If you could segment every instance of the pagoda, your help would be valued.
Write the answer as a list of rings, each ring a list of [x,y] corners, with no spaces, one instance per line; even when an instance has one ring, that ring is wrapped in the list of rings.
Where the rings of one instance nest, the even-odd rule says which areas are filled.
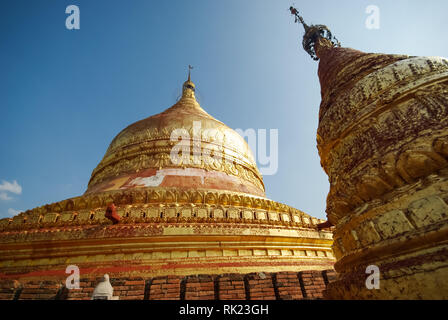
[[[342,46],[325,25],[307,25],[297,10],[291,6],[291,12],[304,28],[303,47],[313,59],[319,61],[318,73],[321,89],[317,144],[322,166],[329,178],[330,190],[327,199],[327,225],[335,226],[333,247],[337,260],[335,267],[339,279],[329,284],[325,297],[332,299],[448,299],[448,71],[448,59],[439,57],[413,57],[405,55],[366,53]]]
[[[261,277],[267,273],[282,272],[320,271],[333,268],[332,231],[316,227],[324,221],[312,217],[299,210],[266,198],[264,183],[247,143],[239,134],[205,112],[195,98],[195,85],[189,77],[183,86],[182,96],[174,105],[163,112],[132,124],[123,130],[114,138],[101,161],[93,171],[86,192],[81,196],[46,205],[23,212],[13,217],[0,220],[0,282],[8,283],[7,288],[26,287],[26,283],[56,283],[57,289],[65,284],[67,266],[78,266],[81,278],[97,279],[107,273],[112,281],[138,277],[142,282],[159,277],[182,277],[192,275],[211,275],[261,273]],[[172,150],[180,142],[171,136],[176,130],[182,134],[191,150],[178,161],[172,160]],[[195,147],[202,151],[198,161],[193,151]],[[198,123],[202,134],[197,134]],[[29,293],[29,298],[40,298]]]

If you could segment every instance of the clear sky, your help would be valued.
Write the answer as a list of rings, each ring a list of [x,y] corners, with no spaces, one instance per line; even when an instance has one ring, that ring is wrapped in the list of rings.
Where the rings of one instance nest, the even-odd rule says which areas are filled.
[[[127,125],[162,111],[174,104],[181,91],[188,64],[194,65],[192,78],[196,85],[200,103],[207,112],[232,128],[279,129],[279,165],[277,174],[263,177],[268,197],[295,207],[319,218],[324,218],[326,197],[329,186],[327,177],[320,166],[316,145],[317,120],[320,98],[317,65],[301,48],[302,28],[295,23],[287,10],[292,1],[276,0],[225,0],[156,1],[142,0],[122,1],[102,0],[2,0],[0,7],[0,217],[11,216],[16,212],[84,194],[92,171],[102,158],[110,142]],[[365,51],[448,57],[448,45],[446,36],[448,4],[446,0],[419,1],[415,0],[342,0],[294,1],[309,23],[327,24],[343,45]],[[74,4],[80,8],[80,30],[67,30],[65,7]],[[376,5],[380,10],[380,29],[366,29],[365,21],[369,15],[365,12],[368,5]]]

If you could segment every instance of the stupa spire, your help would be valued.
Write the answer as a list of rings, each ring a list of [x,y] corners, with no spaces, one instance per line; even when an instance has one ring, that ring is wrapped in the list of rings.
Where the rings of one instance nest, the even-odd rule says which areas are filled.
[[[186,97],[195,98],[195,85],[191,80],[191,70],[194,68],[190,65],[188,65],[188,78],[186,82],[184,82],[183,87],[182,97]]]
[[[188,65],[188,81],[191,81],[191,70],[194,68],[190,65]]]
[[[327,26],[323,25],[313,25],[309,26],[304,20],[297,9],[291,6],[289,9],[291,13],[295,18],[295,23],[299,23],[303,25],[305,32],[302,43],[304,49],[315,61],[319,60],[318,54],[316,52],[316,45],[320,40],[325,39],[331,46],[336,47],[340,47],[340,43],[337,38],[333,36],[330,30]]]

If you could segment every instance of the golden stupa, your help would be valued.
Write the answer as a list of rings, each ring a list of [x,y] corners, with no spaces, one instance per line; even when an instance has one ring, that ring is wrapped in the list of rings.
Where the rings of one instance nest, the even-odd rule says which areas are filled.
[[[325,25],[307,25],[296,8],[290,7],[291,12],[304,28],[303,47],[314,60],[319,60],[318,74],[321,88],[321,99],[317,137],[317,144],[322,166],[329,178],[330,190],[327,199],[327,225],[334,225],[334,252],[337,259],[335,269],[338,274],[337,280],[329,284],[326,290],[326,299],[448,299],[448,59],[440,57],[412,57],[405,55],[370,53],[340,46],[339,42]],[[367,284],[375,271],[377,278],[376,284],[373,288]]]
[[[67,265],[79,266],[82,276],[109,274],[111,279],[139,276],[145,278],[157,276],[179,275],[318,270],[331,269],[334,263],[331,230],[318,230],[317,225],[322,222],[296,209],[266,198],[264,184],[248,145],[240,135],[205,112],[195,98],[195,87],[189,76],[183,87],[182,96],[178,102],[163,112],[132,124],[119,133],[110,145],[103,159],[93,172],[87,190],[84,195],[29,210],[9,219],[0,219],[0,278],[20,281],[65,279]],[[189,139],[190,151],[180,162],[174,164],[169,154],[179,142],[170,138],[174,130],[178,130]],[[112,204],[116,207],[116,213],[122,218],[115,224],[105,216],[106,208]],[[195,147],[203,151],[198,161],[193,151]],[[196,132],[200,123],[200,133]]]

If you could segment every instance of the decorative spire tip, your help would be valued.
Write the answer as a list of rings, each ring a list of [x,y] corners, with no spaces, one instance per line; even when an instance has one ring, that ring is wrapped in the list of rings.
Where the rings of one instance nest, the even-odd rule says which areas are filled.
[[[188,81],[191,82],[191,70],[194,68],[190,65],[188,65]]]
[[[315,48],[316,44],[319,39],[326,39],[330,41],[334,47],[340,47],[341,45],[337,38],[333,36],[330,30],[327,26],[323,25],[314,25],[308,26],[305,22],[302,16],[300,15],[298,10],[292,6],[288,9],[295,18],[295,23],[299,23],[303,25],[305,32],[302,43],[304,50],[311,56],[313,60],[319,60],[316,53]]]
[[[182,97],[190,97],[194,98],[195,86],[195,85],[191,80],[191,70],[194,68],[190,65],[188,65],[188,77],[187,81],[184,82],[183,87]]]

